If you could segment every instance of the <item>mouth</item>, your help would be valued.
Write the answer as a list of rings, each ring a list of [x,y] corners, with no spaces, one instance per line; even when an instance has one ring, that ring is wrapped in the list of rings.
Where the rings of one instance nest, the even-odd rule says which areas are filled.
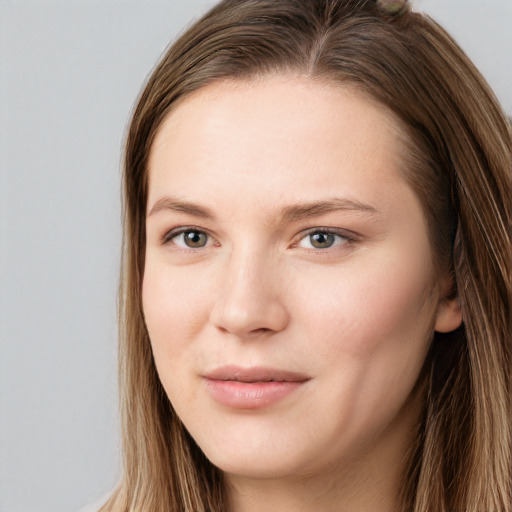
[[[235,366],[224,366],[216,369],[203,376],[207,379],[221,381],[228,381],[244,383],[288,382],[304,382],[311,379],[309,376],[303,373],[296,372],[280,369],[261,367],[244,368]]]
[[[305,385],[312,378],[306,374],[280,369],[260,367],[244,368],[233,366],[224,366],[207,373],[203,376],[208,394],[216,402],[231,409],[260,409],[279,402],[292,395]]]

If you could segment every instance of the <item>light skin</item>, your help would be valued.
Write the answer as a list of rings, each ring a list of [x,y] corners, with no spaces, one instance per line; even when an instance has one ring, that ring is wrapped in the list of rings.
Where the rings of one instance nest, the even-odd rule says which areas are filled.
[[[159,377],[178,415],[207,457],[225,473],[233,511],[286,510],[302,511],[389,512],[396,510],[401,467],[418,417],[419,401],[414,389],[434,331],[449,332],[461,323],[456,301],[448,298],[451,287],[449,275],[433,270],[425,216],[417,196],[402,177],[398,122],[393,115],[358,91],[295,76],[273,76],[246,81],[213,83],[182,100],[160,127],[150,153],[146,259],[143,284],[143,308]],[[231,389],[209,377],[219,371],[291,372],[298,379],[285,393],[274,395],[270,384],[235,384]]]

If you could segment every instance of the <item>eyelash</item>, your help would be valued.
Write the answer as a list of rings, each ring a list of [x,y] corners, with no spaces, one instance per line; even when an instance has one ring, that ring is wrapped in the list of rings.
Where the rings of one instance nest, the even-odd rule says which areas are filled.
[[[210,240],[212,237],[208,232],[201,228],[193,226],[181,226],[172,229],[165,234],[162,239],[162,245],[167,245],[171,243],[173,239],[185,233],[189,232],[193,232],[206,235]],[[196,250],[201,249],[204,247],[199,247],[195,249],[192,247],[183,248],[179,246],[177,246],[181,249],[190,250]]]
[[[313,252],[324,252],[330,249],[335,249],[341,246],[350,245],[358,241],[358,236],[354,233],[346,230],[324,227],[314,227],[300,233],[298,241],[292,244],[290,248],[295,248],[299,247],[301,242],[311,235],[315,234],[332,235],[341,239],[341,243],[335,243],[329,247],[321,248],[316,248],[312,247],[303,249]],[[188,232],[204,235],[208,238],[205,245],[196,248],[180,246],[174,243],[180,250],[191,251],[198,251],[204,249],[213,238],[208,232],[201,228],[194,226],[182,226],[171,229],[162,238],[162,245],[168,245],[172,243],[173,239]]]
[[[322,251],[326,251],[329,249],[334,249],[337,247],[345,245],[354,243],[357,241],[354,233],[344,230],[325,227],[315,227],[305,231],[300,234],[300,240],[292,245],[292,247],[298,247],[300,243],[308,237],[314,234],[332,235],[341,239],[342,239],[341,243],[336,244],[332,246],[325,248],[309,248],[309,250],[316,252]]]

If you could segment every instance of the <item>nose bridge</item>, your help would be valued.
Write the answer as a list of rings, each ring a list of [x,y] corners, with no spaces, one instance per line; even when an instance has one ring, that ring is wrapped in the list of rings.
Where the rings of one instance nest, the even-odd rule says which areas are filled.
[[[279,258],[252,244],[247,244],[231,251],[224,264],[218,297],[212,312],[212,322],[220,329],[241,337],[254,334],[258,332],[280,331],[288,324],[288,313],[283,295],[283,289],[279,273]]]

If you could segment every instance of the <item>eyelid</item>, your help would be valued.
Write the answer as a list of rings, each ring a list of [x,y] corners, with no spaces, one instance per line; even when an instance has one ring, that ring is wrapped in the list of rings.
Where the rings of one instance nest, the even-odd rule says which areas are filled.
[[[292,248],[299,247],[299,245],[304,239],[312,234],[316,233],[320,233],[331,234],[339,237],[344,239],[345,243],[341,244],[342,245],[353,243],[357,241],[360,237],[355,232],[340,228],[325,227],[317,226],[301,232],[297,237],[297,241],[292,246]],[[332,248],[340,246],[340,244],[336,244],[335,246],[324,249],[312,249],[315,251],[325,251]]]
[[[356,242],[359,238],[358,234],[352,231],[340,228],[327,227],[323,226],[316,226],[300,232],[297,236],[295,241],[291,246],[291,248],[295,248],[299,246],[300,242],[313,233],[323,233],[335,235],[345,239],[348,244]],[[203,249],[205,247],[211,246],[213,242],[218,245],[213,236],[208,230],[194,225],[180,225],[166,231],[161,238],[161,244],[166,245],[172,242],[172,239],[188,231],[196,231],[205,235],[209,238],[206,246],[194,249],[195,248],[190,247],[186,249],[191,251]],[[323,250],[321,249],[312,249],[316,252]],[[324,251],[331,248],[327,248],[322,251]],[[339,245],[338,243],[335,247]]]
[[[206,230],[197,226],[191,225],[180,225],[166,231],[161,238],[161,244],[166,245],[171,243],[172,239],[186,232],[193,231],[204,234],[208,237],[208,243],[203,247],[196,248],[190,247],[185,249],[190,251],[198,250],[202,249],[211,245],[211,242],[215,240],[212,235]],[[184,249],[176,244],[173,244],[180,248]]]

